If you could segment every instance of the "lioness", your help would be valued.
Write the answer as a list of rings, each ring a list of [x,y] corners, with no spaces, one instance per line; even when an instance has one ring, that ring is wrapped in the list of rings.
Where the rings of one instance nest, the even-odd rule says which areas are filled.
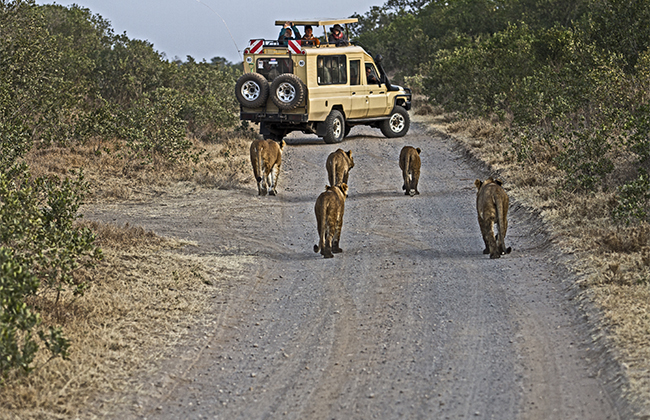
[[[344,210],[344,204],[347,196],[348,186],[344,183],[333,186],[326,186],[325,192],[321,193],[316,201],[315,208],[315,212],[319,237],[319,244],[314,245],[314,252],[320,252],[324,258],[332,258],[334,253],[339,253],[343,251],[339,246]]]
[[[256,140],[252,142],[250,149],[250,156],[254,174],[258,187],[258,195],[264,195],[268,194],[273,196],[277,195],[277,183],[281,166],[282,152],[285,142],[283,141],[279,144],[273,140]]]
[[[475,182],[477,189],[477,204],[478,220],[482,235],[485,245],[484,254],[490,254],[491,259],[499,258],[503,254],[507,254],[511,252],[511,247],[505,247],[505,238],[508,226],[507,215],[509,204],[509,200],[508,196],[501,185],[501,181],[488,178],[485,182],[481,182],[478,178]],[[498,233],[495,239],[494,227],[496,223]]]
[[[401,189],[405,190],[405,195],[413,196],[420,193],[417,188],[420,174],[421,160],[419,155],[422,149],[418,148],[414,148],[410,146],[404,146],[401,151],[400,154],[399,164],[403,174],[404,183]]]
[[[340,148],[329,155],[326,162],[326,167],[330,186],[334,186],[340,183],[348,184],[349,170],[354,167],[354,161],[351,155],[351,151],[345,152]]]

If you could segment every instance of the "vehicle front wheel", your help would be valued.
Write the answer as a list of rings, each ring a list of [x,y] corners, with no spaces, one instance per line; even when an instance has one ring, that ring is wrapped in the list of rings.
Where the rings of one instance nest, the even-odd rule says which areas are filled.
[[[380,126],[381,131],[386,137],[391,138],[402,137],[408,132],[410,125],[410,118],[408,113],[402,106],[395,106],[388,119],[382,122]]]
[[[344,139],[345,135],[345,120],[343,115],[337,110],[332,110],[326,119],[324,123],[326,127],[325,134],[323,137],[324,141],[329,144],[340,143]]]

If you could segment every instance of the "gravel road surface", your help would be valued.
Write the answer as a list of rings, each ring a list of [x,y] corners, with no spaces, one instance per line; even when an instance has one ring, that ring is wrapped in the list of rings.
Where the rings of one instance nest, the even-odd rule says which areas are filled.
[[[187,419],[616,419],[622,418],[601,374],[585,318],[567,287],[570,274],[557,262],[557,254],[537,219],[511,201],[507,244],[514,252],[494,261],[485,255],[476,216],[474,179],[487,177],[456,149],[453,142],[436,136],[414,123],[408,136],[400,139],[385,139],[378,130],[356,127],[341,145],[326,145],[318,138],[297,133],[287,137],[278,197],[257,197],[257,187],[231,191],[202,190],[183,194],[164,194],[146,203],[121,204],[88,209],[85,217],[142,226],[163,235],[196,242],[184,250],[206,259],[239,256],[243,262],[214,301],[211,324],[192,333],[192,341],[172,351],[174,356],[160,362],[155,376],[133,379],[144,384],[130,404],[115,411],[126,418]],[[328,154],[340,147],[351,151],[356,163],[350,174],[341,241],[343,253],[327,260],[312,251],[318,239],[313,204],[327,182],[325,163]],[[404,144],[422,148],[422,170],[418,197],[404,196],[398,158]]]

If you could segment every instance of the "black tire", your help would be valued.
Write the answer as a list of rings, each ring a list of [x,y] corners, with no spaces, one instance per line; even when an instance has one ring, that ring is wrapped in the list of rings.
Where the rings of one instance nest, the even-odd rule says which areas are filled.
[[[389,138],[395,138],[404,136],[408,132],[410,125],[410,118],[408,113],[402,106],[395,106],[387,120],[383,121],[380,126],[380,129],[384,135]]]
[[[237,80],[235,89],[236,97],[239,102],[243,107],[250,108],[256,108],[263,107],[266,103],[269,93],[269,85],[266,79],[261,75],[257,73],[245,73]]]
[[[282,110],[291,110],[295,108],[303,101],[305,94],[305,88],[303,83],[299,77],[293,74],[285,73],[275,78],[271,84],[270,90],[271,92],[271,99],[278,108]]]
[[[345,128],[344,137],[348,137],[349,134],[352,128],[352,126],[348,125],[346,125]]]
[[[326,127],[325,134],[322,139],[328,144],[340,143],[344,139],[345,135],[345,120],[343,114],[337,110],[332,110],[324,122]]]

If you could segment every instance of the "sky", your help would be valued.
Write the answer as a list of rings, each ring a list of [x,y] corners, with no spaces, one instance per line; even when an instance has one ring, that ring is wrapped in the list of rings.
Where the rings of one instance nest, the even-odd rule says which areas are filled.
[[[269,0],[69,0],[38,0],[37,4],[56,4],[67,6],[75,4],[101,16],[110,23],[116,34],[125,33],[130,38],[150,41],[158,52],[164,53],[168,60],[178,58],[185,61],[188,54],[198,61],[207,60],[219,56],[235,63],[242,61],[241,53],[248,45],[250,39],[259,38],[276,39],[280,29],[274,25],[275,20],[288,20],[336,18],[346,18],[355,13],[363,15],[374,5],[381,6],[386,0],[338,0],[316,1],[294,0],[273,1]],[[322,28],[314,28],[315,36],[323,35]]]

